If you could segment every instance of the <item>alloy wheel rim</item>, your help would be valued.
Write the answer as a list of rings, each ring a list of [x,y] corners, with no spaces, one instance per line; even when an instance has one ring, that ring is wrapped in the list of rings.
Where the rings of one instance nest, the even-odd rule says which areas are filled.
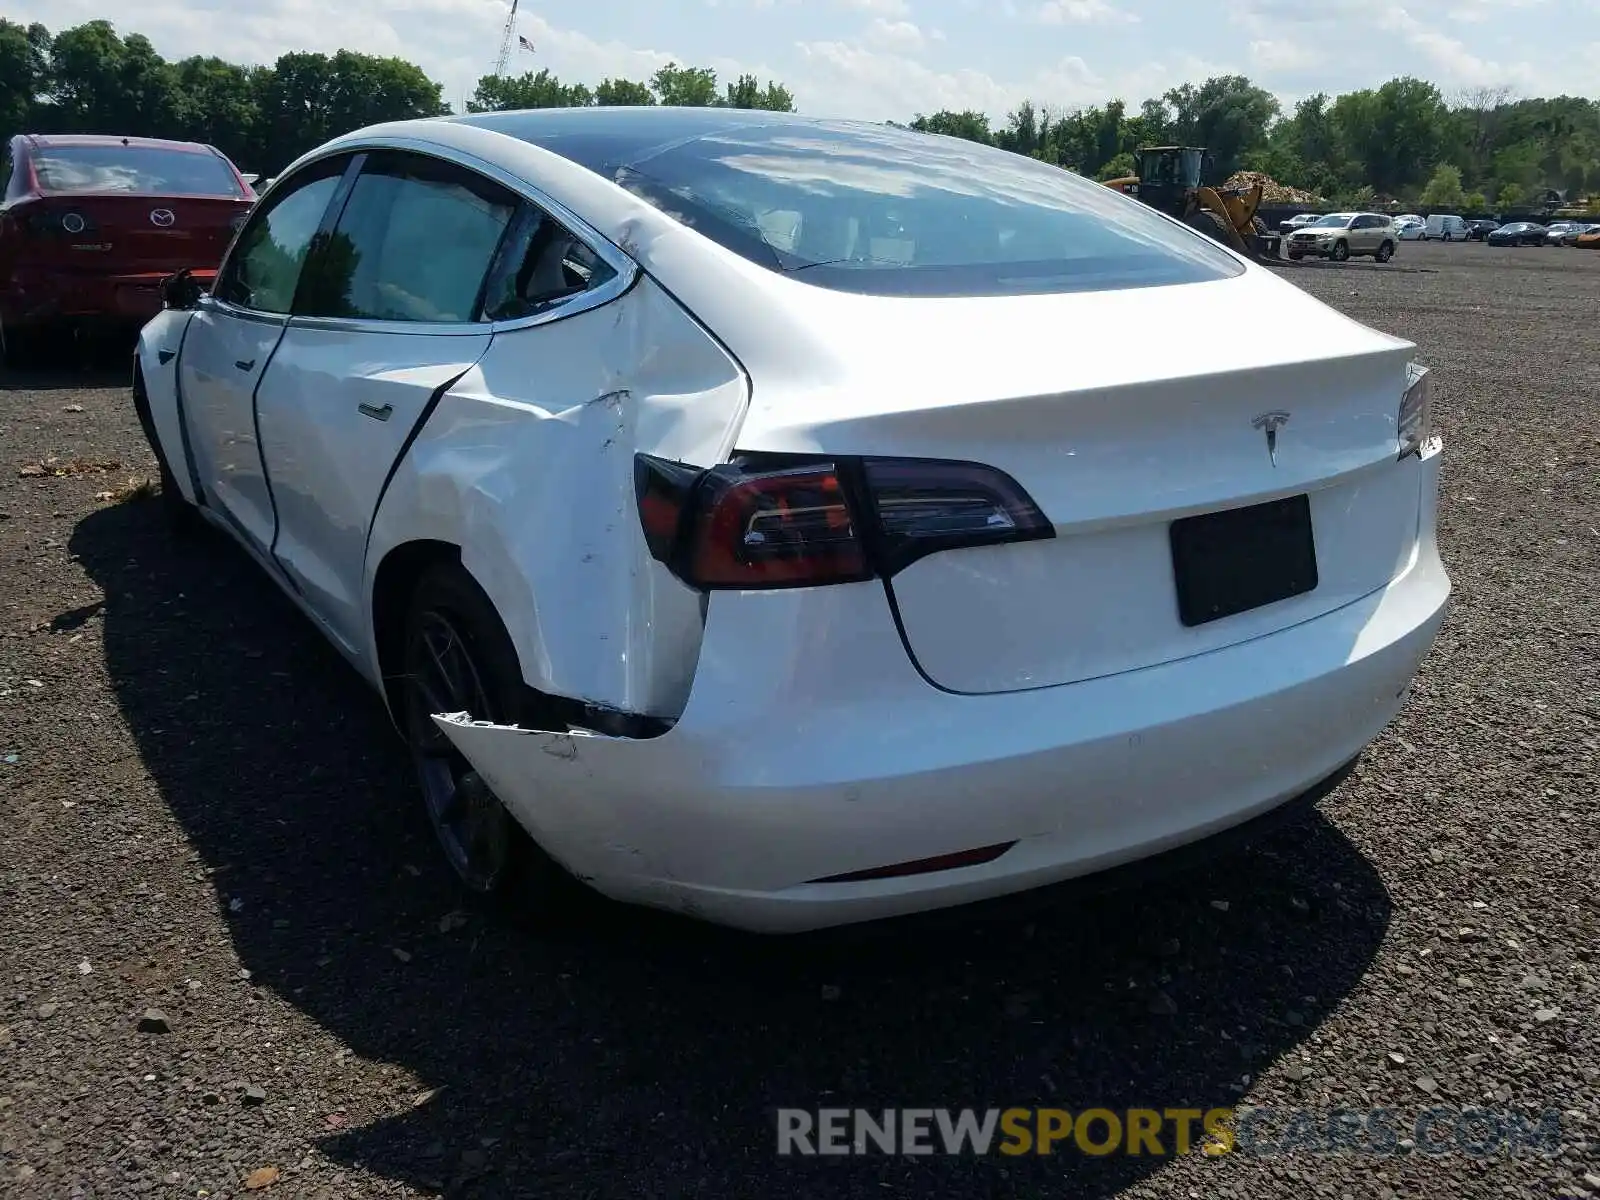
[[[510,849],[508,816],[490,787],[431,719],[435,713],[466,712],[476,719],[494,719],[493,706],[468,642],[449,615],[431,609],[423,615],[412,638],[407,686],[412,751],[430,821],[453,868],[469,889],[483,894],[493,890],[505,871]]]

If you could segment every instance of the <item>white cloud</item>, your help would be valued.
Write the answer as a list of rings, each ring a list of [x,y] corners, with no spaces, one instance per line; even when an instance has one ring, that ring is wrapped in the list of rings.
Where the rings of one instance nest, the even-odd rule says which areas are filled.
[[[1260,39],[1250,42],[1250,52],[1252,64],[1263,71],[1276,71],[1293,72],[1305,69],[1323,62],[1322,57],[1307,47],[1286,39]]]
[[[1046,0],[1035,10],[1034,17],[1039,23],[1050,25],[1077,24],[1124,24],[1139,22],[1138,16],[1126,10],[1115,7],[1107,0]]]
[[[865,36],[869,42],[885,48],[909,51],[920,49],[925,43],[925,36],[913,22],[902,20],[893,21],[877,16],[868,26]]]
[[[1133,71],[1112,75],[1097,73],[1080,56],[1066,56],[1041,71],[1002,82],[984,72],[968,68],[941,71],[903,55],[879,52],[853,44],[834,41],[799,42],[800,70],[791,74],[798,105],[806,112],[901,120],[916,112],[930,113],[944,109],[984,111],[997,124],[1025,98],[1060,110],[1100,103],[1119,96],[1133,107],[1148,96],[1159,94],[1178,80],[1200,79],[1232,69],[1184,54],[1171,59],[1142,61]]]
[[[842,0],[847,6],[888,17],[902,17],[908,15],[910,11],[910,7],[906,0]]]
[[[1470,51],[1463,42],[1414,17],[1404,7],[1379,3],[1374,4],[1374,15],[1381,27],[1397,35],[1432,64],[1436,74],[1442,72],[1443,79],[1458,85],[1471,86],[1534,82],[1531,67],[1523,63],[1507,65],[1484,59]]]
[[[1451,19],[1470,22],[1483,22],[1507,10],[1535,8],[1544,5],[1548,0],[1458,0],[1448,13]]]

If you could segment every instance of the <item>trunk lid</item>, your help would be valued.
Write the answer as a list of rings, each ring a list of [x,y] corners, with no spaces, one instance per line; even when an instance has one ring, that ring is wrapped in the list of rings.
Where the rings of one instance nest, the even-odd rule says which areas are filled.
[[[237,226],[253,205],[245,198],[129,194],[49,193],[25,204],[29,235],[21,244],[23,256],[29,264],[106,274],[170,273],[184,267],[210,271],[219,265]]]
[[[1396,421],[1412,346],[1352,322],[1267,272],[1253,270],[1235,280],[1162,289],[997,300],[873,301],[879,312],[799,296],[795,341],[782,353],[817,355],[809,396],[769,386],[753,365],[755,402],[737,443],[740,449],[921,456],[976,461],[1008,472],[1032,497],[1055,527],[1052,539],[938,553],[910,565],[889,584],[910,653],[932,682],[951,691],[988,693],[1069,683],[1202,653],[1311,619],[1381,587],[1403,570],[1414,548],[1419,507],[1416,472],[1396,461]],[[1185,518],[1283,500],[1309,509],[1316,573],[1284,598],[1192,625],[1182,618],[1172,526]],[[1190,592],[1194,573],[1250,542],[1224,529],[1183,572]],[[1246,556],[1228,568],[1243,577],[1280,571],[1281,564]],[[1270,560],[1289,552],[1268,536],[1257,553]]]

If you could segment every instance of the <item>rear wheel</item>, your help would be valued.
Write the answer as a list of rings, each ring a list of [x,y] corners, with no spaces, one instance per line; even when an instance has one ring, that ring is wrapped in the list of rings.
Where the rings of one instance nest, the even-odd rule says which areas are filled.
[[[402,728],[411,750],[427,814],[446,859],[464,888],[477,899],[516,908],[518,914],[545,919],[579,891],[574,881],[530,839],[480,775],[433,722],[433,714],[465,712],[476,720],[515,725],[521,710],[523,687],[515,646],[487,596],[465,570],[455,563],[442,563],[428,570],[413,593],[405,626]]]
[[[1334,261],[1341,262],[1348,260],[1350,253],[1348,242],[1341,239],[1334,244],[1331,253],[1331,257]]]
[[[1391,258],[1395,249],[1394,243],[1388,240],[1382,242],[1375,255],[1376,261],[1383,263],[1388,262]]]

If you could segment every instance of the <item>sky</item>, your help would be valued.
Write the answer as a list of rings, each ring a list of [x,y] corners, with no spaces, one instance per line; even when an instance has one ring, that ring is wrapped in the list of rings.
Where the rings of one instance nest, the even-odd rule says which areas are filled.
[[[535,51],[513,49],[512,73],[546,67],[565,81],[596,82],[605,76],[644,79],[669,61],[714,68],[724,82],[746,71],[787,84],[804,113],[899,121],[944,108],[987,112],[997,124],[1024,97],[1062,110],[1122,98],[1132,107],[1172,86],[1222,73],[1243,73],[1290,104],[1307,94],[1367,88],[1404,73],[1431,80],[1451,99],[1473,88],[1506,87],[1515,95],[1600,94],[1600,4],[1595,0],[1235,0],[1221,5],[1181,0],[521,0],[517,28]],[[424,67],[458,111],[478,78],[492,69],[510,5],[504,0],[2,0],[0,15],[57,29],[97,18],[109,19],[122,33],[142,32],[170,59],[205,53],[240,62],[269,63],[284,51],[348,49],[404,57]]]

